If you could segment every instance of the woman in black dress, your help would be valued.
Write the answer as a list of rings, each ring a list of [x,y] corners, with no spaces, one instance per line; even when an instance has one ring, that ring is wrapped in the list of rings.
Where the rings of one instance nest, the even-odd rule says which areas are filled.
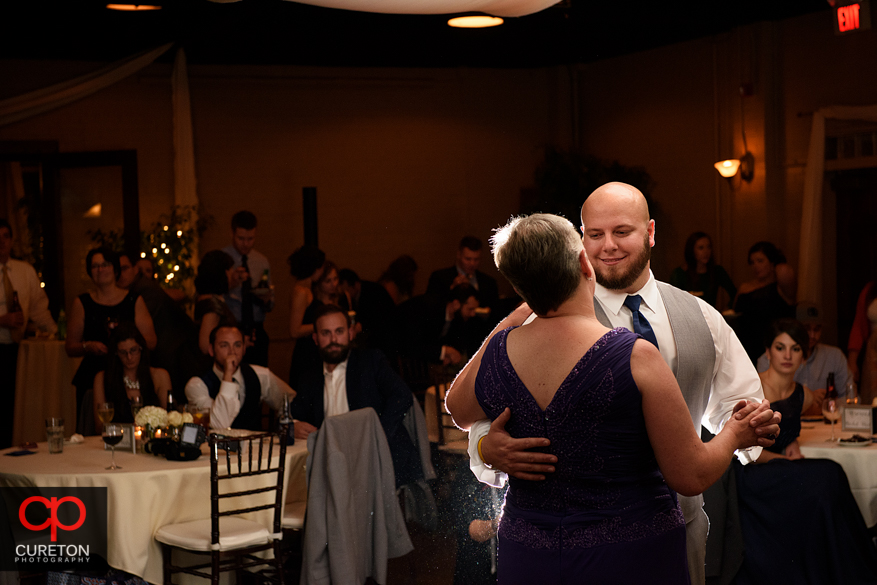
[[[95,290],[81,295],[74,300],[68,318],[68,330],[65,346],[68,355],[72,357],[84,356],[72,382],[76,388],[78,412],[91,411],[92,405],[82,403],[86,392],[93,387],[95,375],[105,368],[109,338],[114,329],[122,322],[133,322],[142,335],[148,348],[154,350],[157,340],[151,317],[142,298],[135,293],[117,286],[116,281],[120,274],[120,264],[117,254],[104,246],[90,251],[86,257],[87,272],[95,285]],[[78,427],[78,432],[85,430]]]
[[[704,232],[695,232],[687,239],[684,250],[685,265],[677,268],[672,272],[669,283],[698,297],[717,309],[718,294],[720,289],[724,289],[728,294],[729,298],[728,303],[733,302],[737,294],[737,290],[729,275],[722,266],[715,264],[712,251],[712,242],[710,236]]]
[[[199,265],[198,272],[194,282],[197,294],[194,312],[195,322],[198,328],[198,341],[199,355],[208,356],[209,342],[209,335],[212,330],[221,324],[236,324],[236,320],[227,305],[224,296],[228,291],[234,268],[234,262],[230,255],[220,250],[214,250],[205,254]],[[212,363],[212,358],[202,361],[207,364]]]
[[[166,369],[150,367],[150,354],[143,337],[132,323],[125,322],[120,324],[114,331],[110,339],[108,361],[106,370],[97,374],[94,381],[94,412],[96,429],[99,434],[103,428],[97,413],[99,404],[109,402],[114,404],[113,422],[122,423],[134,423],[134,415],[131,408],[131,401],[139,397],[143,406],[157,406],[167,409],[167,397],[171,390],[171,379]]]
[[[745,550],[744,561],[734,580],[738,585],[761,583],[816,583],[877,584],[877,553],[841,465],[826,459],[805,459],[801,454],[797,439],[801,429],[801,414],[815,399],[814,393],[794,381],[795,372],[805,359],[809,343],[807,330],[800,322],[785,318],[771,324],[766,340],[770,366],[761,376],[765,397],[771,401],[771,409],[782,414],[781,432],[773,447],[765,449],[755,464],[744,466],[734,462],[737,485],[740,520]]]
[[[742,284],[738,292],[734,307],[737,317],[735,328],[737,335],[754,364],[764,351],[764,336],[770,323],[777,319],[795,317],[795,310],[797,285],[795,273],[780,250],[770,242],[763,241],[755,243],[749,250],[748,259],[754,278]]]

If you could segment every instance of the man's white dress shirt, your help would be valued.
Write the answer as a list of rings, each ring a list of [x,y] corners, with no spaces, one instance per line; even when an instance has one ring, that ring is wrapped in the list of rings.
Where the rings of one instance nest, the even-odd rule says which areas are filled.
[[[5,265],[13,289],[18,295],[19,302],[22,308],[25,323],[32,321],[43,331],[52,334],[58,330],[48,308],[48,299],[32,266],[28,263],[10,258],[6,264],[0,264],[0,279],[2,279],[2,270]],[[12,304],[12,299],[6,299],[5,291],[0,280],[0,316],[8,313],[8,306]],[[13,342],[11,329],[0,327],[0,344],[9,344]]]
[[[323,364],[324,382],[324,417],[326,418],[342,414],[349,412],[349,407],[346,388],[346,380],[347,358],[341,363],[337,364],[332,371],[328,371],[326,364]]]
[[[201,378],[196,376],[190,379],[185,388],[186,395],[190,405],[200,410],[210,410],[210,427],[214,429],[225,429],[230,428],[241,409],[246,393],[245,382],[240,367],[234,372],[231,382],[222,381],[224,373],[214,364],[213,371],[221,381],[219,391],[215,399],[211,398],[207,387]],[[261,387],[261,402],[267,403],[274,410],[279,413],[282,409],[284,394],[289,394],[292,399],[292,389],[283,381],[263,366],[251,365],[259,380]]]

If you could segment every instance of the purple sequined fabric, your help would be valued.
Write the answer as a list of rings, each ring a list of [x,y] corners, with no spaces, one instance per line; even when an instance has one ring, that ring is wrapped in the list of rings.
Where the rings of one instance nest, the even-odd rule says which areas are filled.
[[[495,336],[488,345],[476,381],[476,396],[487,415],[493,419],[508,406],[513,413],[505,429],[514,437],[547,437],[552,443],[545,451],[558,456],[557,470],[544,481],[528,481],[511,478],[499,536],[536,549],[567,548],[587,548],[614,543],[629,542],[662,534],[684,525],[684,520],[673,493],[663,481],[647,435],[641,404],[641,396],[630,372],[630,356],[636,335],[621,328],[608,332],[587,351],[560,386],[544,412],[517,375],[508,357],[506,342],[510,329]]]

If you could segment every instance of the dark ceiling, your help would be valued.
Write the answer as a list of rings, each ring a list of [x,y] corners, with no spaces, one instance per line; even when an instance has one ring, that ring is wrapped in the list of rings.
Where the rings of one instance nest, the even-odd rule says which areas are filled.
[[[531,67],[592,61],[720,33],[744,24],[781,19],[819,11],[825,12],[826,26],[830,26],[830,7],[825,0],[740,0],[723,3],[721,12],[714,0],[670,2],[639,2],[568,0],[531,16],[508,19],[501,27],[477,30],[452,29],[446,25],[447,16],[384,15],[322,8],[280,0],[248,0],[224,4],[200,0],[158,0],[164,9],[150,12],[120,12],[107,10],[104,3],[91,0],[6,0],[0,3],[0,21],[4,24],[0,42],[0,58],[63,59],[111,62],[169,41],[182,43],[192,64],[279,64],[324,66]],[[170,51],[160,59],[168,63],[173,57]]]

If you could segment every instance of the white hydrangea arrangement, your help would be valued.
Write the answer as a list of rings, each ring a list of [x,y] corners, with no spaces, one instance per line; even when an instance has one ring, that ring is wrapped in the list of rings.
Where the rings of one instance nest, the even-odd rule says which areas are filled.
[[[167,423],[169,426],[176,427],[181,426],[185,423],[193,423],[193,418],[192,414],[187,412],[181,413],[177,411],[172,411],[167,414]]]
[[[165,409],[154,406],[145,406],[139,410],[135,418],[135,425],[149,427],[154,429],[168,427],[168,414]]]

